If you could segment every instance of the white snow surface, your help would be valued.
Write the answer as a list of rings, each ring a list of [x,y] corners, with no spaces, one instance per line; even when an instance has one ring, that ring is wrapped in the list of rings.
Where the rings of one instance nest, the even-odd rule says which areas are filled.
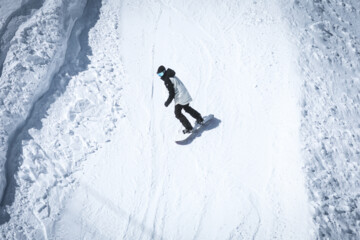
[[[84,5],[84,1],[47,1],[40,10],[36,11],[36,7],[39,2],[32,7],[30,0],[29,5],[23,2],[27,9],[23,11],[19,8],[14,10],[13,14],[9,14],[6,23],[1,31],[1,37],[4,41],[10,36],[14,35],[10,41],[1,45],[1,51],[0,60],[4,60],[1,68],[2,72],[0,86],[0,110],[1,116],[0,123],[0,195],[2,196],[6,182],[4,168],[5,163],[12,140],[11,136],[15,134],[24,123],[35,102],[48,88],[54,72],[57,70],[64,60],[65,52],[67,48],[66,44],[75,19],[81,15]],[[27,20],[23,23],[24,18]]]
[[[99,21],[93,30],[93,55],[94,71],[100,72],[95,60],[104,54],[112,63],[119,65],[116,56],[120,56],[123,74],[115,74],[117,85],[124,86],[120,97],[125,118],[117,118],[116,125],[109,143],[102,145],[102,149],[88,156],[79,185],[72,196],[64,201],[64,209],[51,227],[47,227],[47,234],[55,238],[100,239],[242,239],[268,238],[293,239],[308,239],[311,232],[311,219],[300,161],[298,130],[299,126],[298,95],[297,91],[294,50],[287,40],[286,29],[280,18],[281,14],[275,3],[255,2],[231,3],[198,1],[190,3],[179,1],[147,4],[131,1],[116,2],[109,1],[104,3]],[[218,124],[215,128],[204,132],[189,145],[181,146],[174,144],[174,138],[180,123],[174,118],[173,105],[167,109],[163,106],[167,93],[162,81],[155,75],[156,68],[162,64],[173,68],[194,97],[193,106],[203,114],[214,113]],[[96,123],[90,132],[96,134]],[[116,47],[106,47],[115,42]],[[98,73],[98,79],[103,79],[102,74]]]
[[[360,127],[359,123],[360,115],[360,27],[360,2],[356,0],[341,0],[337,1],[297,1],[291,2],[285,1],[283,5],[288,12],[289,20],[295,36],[296,44],[301,51],[299,61],[299,68],[302,73],[303,82],[301,99],[302,115],[300,132],[303,145],[303,154],[306,168],[310,198],[316,210],[314,217],[317,231],[316,236],[320,239],[360,239],[360,167],[359,163],[360,147]]]
[[[103,1],[99,20],[89,34],[89,44],[93,52],[88,69],[72,77],[64,93],[50,107],[40,129],[29,129],[31,139],[23,141],[21,165],[16,173],[17,186],[14,201],[8,208],[11,219],[2,226],[3,236],[30,239],[190,239],[240,239],[309,239],[312,231],[311,217],[300,160],[298,88],[300,81],[295,67],[296,51],[289,41],[288,29],[283,23],[277,2],[254,1],[224,3],[220,1],[172,2]],[[167,109],[162,105],[168,94],[162,82],[156,77],[155,72],[160,63],[175,70],[195,99],[192,105],[204,115],[212,113],[216,116],[212,129],[205,131],[189,145],[181,146],[174,143],[174,136],[180,126],[173,113],[173,104]]]
[[[335,3],[266,0],[222,1],[196,1],[174,0],[160,1],[106,0],[68,1],[47,0],[35,6],[33,1],[0,1],[2,13],[9,8],[9,14],[1,19],[1,35],[0,60],[4,58],[0,83],[0,140],[1,189],[5,189],[2,210],[9,214],[9,219],[1,218],[1,237],[5,239],[321,239],[355,239],[359,236],[358,187],[358,107],[359,53],[356,23],[360,8],[357,3],[346,0]],[[179,145],[173,142],[181,123],[174,117],[174,105],[163,107],[168,93],[163,83],[155,74],[159,64],[174,69],[195,100],[190,104],[203,115],[214,114],[215,120],[201,134],[187,145]],[[87,25],[90,9],[101,8],[95,26]],[[44,113],[41,107],[53,92],[52,101]],[[13,175],[14,182],[5,181],[4,170]],[[33,11],[19,11],[26,3]]]

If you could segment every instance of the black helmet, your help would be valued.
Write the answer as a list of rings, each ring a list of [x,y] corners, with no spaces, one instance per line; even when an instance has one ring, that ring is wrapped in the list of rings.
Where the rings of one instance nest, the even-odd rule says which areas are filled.
[[[157,74],[165,71],[166,70],[164,66],[162,65],[160,66],[159,67],[157,71]]]

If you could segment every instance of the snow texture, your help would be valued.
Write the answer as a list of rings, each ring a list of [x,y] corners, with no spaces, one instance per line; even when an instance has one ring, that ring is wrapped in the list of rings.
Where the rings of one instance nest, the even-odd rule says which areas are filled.
[[[48,107],[39,125],[38,109],[49,101],[37,100],[28,118],[10,148],[10,161],[20,162],[13,172],[15,182],[5,194],[6,210],[9,215],[2,227],[3,238],[36,239],[187,239],[191,238],[206,239],[265,239],[309,239],[312,231],[311,218],[300,160],[298,86],[295,64],[296,49],[289,42],[286,28],[282,21],[277,2],[254,1],[224,3],[220,1],[169,2],[103,1],[100,7],[96,1],[88,1],[82,17],[98,20],[88,33],[88,62],[73,73],[67,66],[67,52],[73,52],[74,44],[69,33],[63,62],[56,69],[46,68],[56,81],[65,81],[64,91],[57,92],[58,86],[50,87],[54,100]],[[181,147],[173,142],[179,125],[173,114],[173,106],[167,109],[162,106],[167,91],[154,72],[160,64],[174,68],[194,97],[193,106],[205,115],[215,113],[215,128],[204,132],[189,145]],[[87,15],[86,9],[98,9],[100,16]],[[85,57],[80,54],[77,61],[82,61]],[[46,0],[42,9],[48,9]],[[63,66],[70,71],[62,72]]]
[[[2,48],[1,57],[5,59],[2,66],[0,97],[0,113],[1,111],[0,138],[1,142],[0,149],[0,162],[1,192],[3,192],[5,182],[4,166],[12,145],[17,134],[21,129],[32,108],[35,101],[40,98],[49,87],[53,74],[64,61],[64,55],[67,47],[66,43],[75,20],[81,13],[78,9],[77,4],[81,5],[81,1],[72,2],[68,1],[47,1],[40,10],[36,11],[36,7],[40,7],[38,2],[33,6],[26,5],[22,7],[33,9],[33,11],[20,11],[16,14],[10,14],[9,18],[28,18],[28,20],[18,26],[13,37],[8,46]],[[6,28],[3,32],[3,36],[11,35],[14,29]]]
[[[318,230],[317,239],[360,239],[360,167],[359,163],[360,149],[360,52],[360,2],[355,0],[342,0],[340,1],[295,1],[284,4],[289,6],[290,23],[296,37],[298,48],[302,50],[300,55],[299,64],[303,77],[301,104],[302,108],[301,135],[303,145],[303,154],[306,164],[307,180],[310,192],[310,197],[315,208],[314,221]]]
[[[354,0],[316,1],[245,0],[241,1],[200,0],[196,1],[174,0],[153,1],[115,0],[0,0],[0,191],[2,198],[0,217],[0,236],[4,239],[299,239],[356,239],[360,238],[359,217],[359,123],[359,44],[360,4]],[[173,103],[166,109],[163,104],[167,97],[166,87],[155,74],[159,64],[174,69],[194,99],[191,105],[204,115],[215,114],[212,123],[187,145],[173,143],[180,125],[174,114]]]

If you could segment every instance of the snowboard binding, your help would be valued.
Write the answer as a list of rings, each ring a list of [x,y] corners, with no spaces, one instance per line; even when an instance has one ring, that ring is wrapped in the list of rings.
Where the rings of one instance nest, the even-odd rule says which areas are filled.
[[[193,131],[189,129],[185,129],[181,132],[183,132],[183,134],[191,134],[192,132]]]

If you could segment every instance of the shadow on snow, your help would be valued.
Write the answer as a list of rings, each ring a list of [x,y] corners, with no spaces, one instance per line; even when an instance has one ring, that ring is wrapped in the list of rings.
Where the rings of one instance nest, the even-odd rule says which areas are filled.
[[[204,132],[211,130],[218,127],[220,125],[221,121],[221,120],[215,117],[212,119],[208,121],[210,122],[208,122],[194,133],[188,138],[185,140],[181,141],[177,141],[177,144],[182,145],[188,145],[192,143],[196,138],[201,137]]]
[[[12,13],[6,20],[3,26],[0,30],[0,77],[2,76],[3,66],[4,62],[10,46],[10,43],[20,25],[31,17],[35,10],[37,10],[41,8],[45,0],[31,0]]]
[[[55,74],[51,81],[49,89],[35,102],[26,120],[15,132],[11,137],[9,141],[9,145],[7,153],[5,166],[7,183],[1,203],[0,212],[0,226],[10,220],[10,215],[6,210],[6,206],[11,206],[15,199],[15,193],[17,186],[15,176],[22,161],[22,141],[32,139],[27,130],[32,128],[41,129],[42,125],[41,119],[45,118],[48,110],[50,106],[58,97],[64,93],[69,82],[72,77],[87,69],[90,62],[87,56],[92,55],[92,51],[89,45],[89,30],[94,27],[100,16],[100,9],[102,5],[101,0],[88,0],[84,9],[83,15],[77,19],[68,41],[64,64],[60,67],[59,71]]]

